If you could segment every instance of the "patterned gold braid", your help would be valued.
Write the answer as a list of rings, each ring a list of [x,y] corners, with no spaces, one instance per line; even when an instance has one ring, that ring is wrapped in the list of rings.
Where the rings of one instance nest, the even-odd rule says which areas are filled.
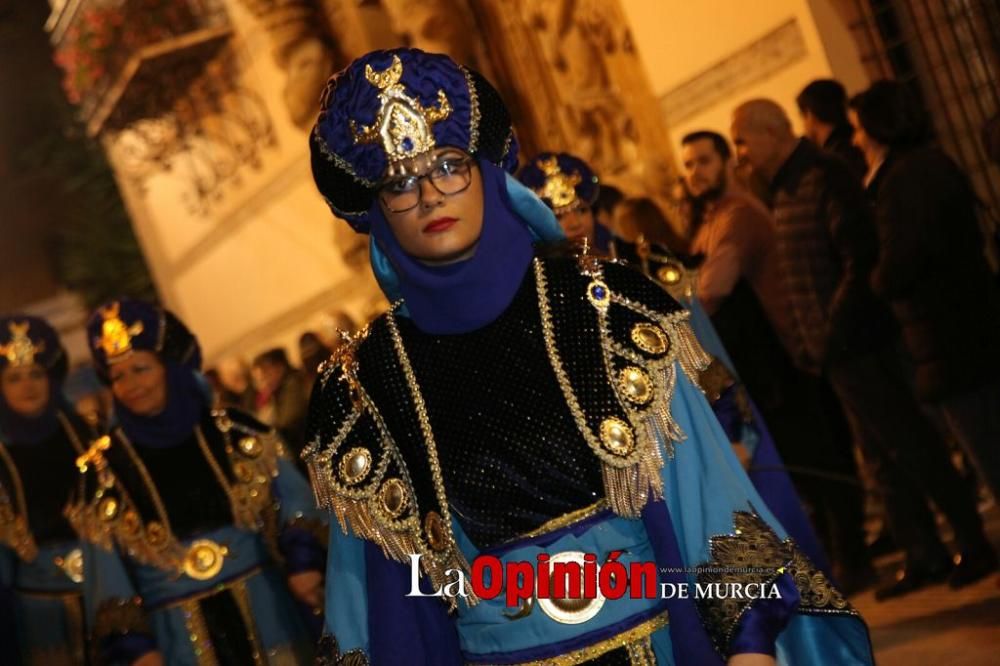
[[[670,415],[670,405],[676,380],[675,363],[690,377],[694,377],[709,363],[709,358],[700,347],[686,321],[687,313],[683,311],[664,316],[613,292],[609,296],[610,302],[631,310],[656,323],[671,342],[664,358],[651,361],[612,339],[606,312],[597,307],[602,350],[608,381],[614,384],[619,403],[628,415],[633,432],[639,432],[638,445],[627,455],[616,454],[609,451],[591,428],[562,362],[556,342],[552,312],[548,294],[547,279],[542,261],[535,259],[534,268],[544,343],[553,370],[566,402],[582,436],[601,461],[606,499],[614,512],[625,517],[638,517],[649,498],[662,496],[662,481],[660,473],[663,463],[660,443],[661,439],[668,445],[683,438],[683,434]],[[617,355],[644,369],[652,370],[654,397],[646,409],[636,409],[625,400],[615,380],[611,362],[611,354]],[[596,280],[601,281],[600,263],[585,257],[580,261],[583,272]]]
[[[468,154],[474,154],[478,147],[479,134],[480,112],[478,96],[473,78],[470,71],[464,67],[460,67],[466,80],[470,103],[469,140],[467,150]]]
[[[521,662],[512,666],[573,666],[587,662],[616,649],[624,648],[628,651],[631,663],[638,666],[657,666],[649,642],[649,636],[668,625],[668,616],[665,612],[646,621],[631,629],[587,647],[554,657],[528,662]]]
[[[453,533],[448,501],[445,490],[443,475],[438,458],[436,443],[424,400],[392,312],[386,317],[393,343],[415,406],[429,461],[437,500],[441,515],[447,545],[440,553],[432,551],[432,560],[439,571],[428,571],[435,586],[442,584],[446,581],[445,572],[449,569],[456,569],[466,573],[464,580],[469,581],[470,566],[458,546]],[[467,584],[466,601],[470,607],[478,603],[478,599]]]
[[[38,548],[27,521],[27,506],[22,481],[19,473],[5,446],[0,442],[0,457],[8,469],[14,488],[16,506],[12,508],[8,492],[0,484],[0,542],[12,548],[21,560],[25,562],[33,562],[38,555]]]
[[[155,510],[157,520],[144,523],[128,491],[105,465],[103,485],[89,502],[84,499],[67,507],[65,513],[70,523],[83,539],[109,550],[115,541],[136,561],[179,575],[183,572],[187,550],[174,535],[164,503],[146,466],[123,431],[119,429],[114,433],[139,475]],[[277,532],[270,488],[271,479],[277,474],[277,459],[283,453],[274,433],[261,433],[235,425],[220,413],[215,415],[217,424],[226,437],[227,449],[237,476],[237,484],[231,484],[209,448],[199,425],[194,432],[203,455],[230,501],[236,526],[250,531],[264,532],[272,551]],[[244,457],[231,446],[228,430],[233,427],[239,428],[259,441],[260,449],[254,458]],[[103,501],[116,501],[119,509],[110,515],[102,515]],[[111,488],[118,494],[117,498],[106,494]]]
[[[17,511],[11,510],[9,498],[4,488],[0,485],[0,543],[4,543],[11,547],[23,562],[32,562],[37,557],[38,549],[28,521],[27,502],[20,473],[2,442],[0,442],[0,457],[8,469],[15,493]],[[85,450],[71,423],[61,409],[56,414],[61,426],[78,455],[83,454]],[[83,485],[81,478],[80,488],[82,491]]]
[[[766,522],[751,510],[733,512],[733,534],[713,536],[710,540],[711,560],[699,567],[697,582],[704,585],[755,584],[769,585],[786,572],[792,577],[800,596],[797,612],[807,614],[820,614],[859,615],[842,595],[799,549],[790,538],[782,540]],[[726,656],[735,630],[741,618],[752,607],[751,600],[728,595],[720,598],[702,598],[697,601],[699,611],[717,651]]]

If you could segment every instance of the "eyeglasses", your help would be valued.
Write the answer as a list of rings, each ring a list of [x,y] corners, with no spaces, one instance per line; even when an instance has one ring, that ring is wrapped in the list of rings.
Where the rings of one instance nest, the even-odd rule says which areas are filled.
[[[467,156],[447,155],[440,159],[424,174],[395,178],[382,185],[379,190],[379,196],[384,206],[392,213],[402,213],[414,209],[422,200],[421,180],[428,179],[435,190],[444,196],[455,195],[467,189],[471,183],[471,172],[472,158]]]

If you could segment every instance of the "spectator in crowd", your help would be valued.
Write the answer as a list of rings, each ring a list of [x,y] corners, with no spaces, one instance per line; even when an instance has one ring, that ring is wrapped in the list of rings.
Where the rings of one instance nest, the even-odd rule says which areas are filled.
[[[876,591],[879,599],[897,596],[946,578],[957,589],[992,572],[991,551],[973,495],[951,463],[941,438],[920,407],[905,378],[896,348],[892,316],[871,291],[869,280],[878,255],[878,237],[862,188],[843,161],[827,155],[808,141],[796,139],[783,109],[772,100],[758,99],[741,104],[734,112],[732,133],[738,156],[769,179],[772,210],[776,226],[776,257],[801,344],[794,357],[803,368],[828,375],[856,429],[856,436],[875,466],[886,501],[890,526],[907,559],[895,579]],[[960,558],[956,567],[938,535],[929,499],[945,514],[955,532]]]
[[[783,460],[789,467],[798,492],[812,506],[814,521],[833,560],[834,574],[843,589],[853,591],[872,581],[874,573],[865,548],[863,528],[863,499],[848,436],[837,440],[823,408],[821,379],[795,368],[780,338],[788,338],[787,348],[794,348],[795,325],[787,306],[774,253],[775,229],[767,208],[733,183],[731,151],[725,137],[713,131],[696,131],[682,138],[681,158],[692,218],[689,225],[694,234],[691,252],[705,256],[697,276],[697,293],[743,380],[761,410]],[[830,474],[839,476],[842,480],[831,480]]]
[[[311,331],[302,333],[298,342],[303,374],[307,395],[311,393],[312,387],[318,375],[318,370],[321,363],[330,357],[331,350],[325,346],[317,334]]]
[[[265,351],[257,356],[252,363],[252,372],[258,393],[257,402],[257,415],[261,420],[277,429],[299,463],[298,456],[304,446],[305,419],[308,406],[308,395],[306,391],[306,382],[302,372],[292,366],[284,349],[279,347]]]
[[[811,82],[800,92],[796,99],[803,123],[805,136],[819,147],[844,159],[859,178],[867,172],[865,156],[852,142],[853,131],[847,117],[847,96],[844,86],[834,79],[819,79]]]
[[[881,80],[851,100],[850,118],[855,130],[855,142],[870,160],[871,175],[867,189],[875,203],[880,244],[879,259],[872,280],[876,292],[890,302],[901,328],[905,348],[915,366],[915,386],[920,399],[936,406],[995,497],[1000,497],[1000,291],[984,255],[985,239],[977,219],[977,199],[967,175],[943,152],[929,142],[928,120],[902,84]],[[992,552],[983,555],[995,563]]]

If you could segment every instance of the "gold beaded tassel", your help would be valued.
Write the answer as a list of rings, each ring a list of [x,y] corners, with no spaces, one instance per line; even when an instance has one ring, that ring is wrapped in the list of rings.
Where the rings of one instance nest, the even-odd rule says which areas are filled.
[[[673,326],[676,333],[675,341],[678,351],[678,361],[690,380],[697,385],[698,375],[710,365],[712,358],[702,347],[695,335],[689,321],[689,316],[683,320],[675,322]]]

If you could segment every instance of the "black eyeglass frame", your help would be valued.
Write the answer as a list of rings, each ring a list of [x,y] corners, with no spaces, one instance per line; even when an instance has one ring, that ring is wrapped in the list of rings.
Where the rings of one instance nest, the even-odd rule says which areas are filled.
[[[469,155],[445,153],[439,157],[425,173],[403,176],[407,179],[416,178],[416,185],[415,189],[417,197],[413,205],[403,208],[393,208],[386,199],[385,187],[395,180],[400,180],[404,178],[395,178],[385,182],[379,187],[378,196],[380,201],[387,211],[397,214],[407,212],[414,209],[422,203],[423,195],[423,189],[419,183],[426,178],[435,190],[443,196],[454,196],[467,190],[472,183],[472,167],[475,159]],[[444,164],[449,162],[464,170],[449,175],[464,175],[466,183],[459,189],[447,192],[440,188],[433,174]]]

